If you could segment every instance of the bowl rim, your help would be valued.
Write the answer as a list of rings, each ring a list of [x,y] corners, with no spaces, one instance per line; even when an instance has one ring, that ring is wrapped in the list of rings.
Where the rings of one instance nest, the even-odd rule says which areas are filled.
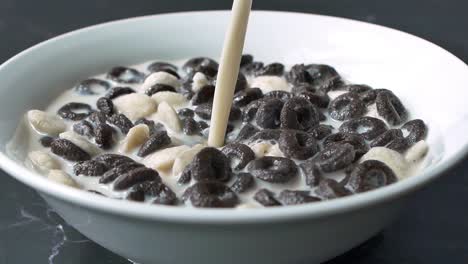
[[[252,224],[293,220],[318,218],[371,206],[405,196],[438,177],[465,157],[468,153],[468,143],[467,141],[455,155],[435,168],[383,188],[342,198],[307,204],[263,209],[248,209],[240,210],[236,209],[194,208],[184,208],[158,205],[141,204],[135,202],[110,199],[57,183],[53,182],[26,168],[8,157],[4,152],[0,152],[0,167],[11,176],[42,193],[60,200],[82,207],[100,211],[111,214],[141,219],[165,221],[170,221],[175,223],[220,224]],[[21,57],[25,57],[32,51],[62,40],[74,35],[86,34],[91,31],[104,27],[114,27],[119,24],[150,20],[156,17],[167,16],[182,16],[188,13],[192,15],[227,15],[229,10],[211,10],[209,11],[195,11],[166,13],[128,18],[97,24],[65,33],[35,45],[19,53],[0,65],[0,71],[12,64]],[[311,16],[321,19],[331,19],[345,21],[351,23],[364,24],[377,30],[391,31],[406,35],[433,47],[438,49],[446,55],[468,67],[462,60],[439,46],[421,38],[405,32],[387,27],[357,20],[332,16],[297,12],[272,11],[264,10],[255,10],[252,14],[266,14],[304,16]]]

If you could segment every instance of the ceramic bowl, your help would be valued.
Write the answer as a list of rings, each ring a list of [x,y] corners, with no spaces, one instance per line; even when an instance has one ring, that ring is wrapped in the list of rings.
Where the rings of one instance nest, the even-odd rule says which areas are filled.
[[[52,208],[58,212],[67,222],[92,240],[116,253],[140,263],[204,264],[215,263],[319,263],[342,253],[371,237],[391,222],[418,189],[443,174],[466,154],[468,139],[467,126],[468,108],[466,104],[468,77],[468,66],[445,50],[420,38],[389,28],[341,18],[296,13],[256,11],[252,13],[244,51],[253,54],[260,60],[269,62],[276,61],[288,63],[313,62],[331,64],[349,80],[356,83],[366,83],[374,87],[390,88],[399,96],[412,114],[427,121],[430,130],[428,140],[430,147],[428,167],[419,174],[387,187],[354,196],[311,204],[278,208],[244,210],[176,208],[141,204],[101,197],[54,183],[25,168],[20,161],[25,155],[20,151],[7,154],[5,146],[10,140],[20,119],[28,109],[42,109],[64,89],[87,77],[106,70],[116,65],[128,65],[150,60],[179,59],[202,55],[218,58],[230,13],[224,11],[167,14],[128,19],[94,26],[62,35],[28,49],[3,64],[0,68],[0,166],[13,177],[37,190]]]

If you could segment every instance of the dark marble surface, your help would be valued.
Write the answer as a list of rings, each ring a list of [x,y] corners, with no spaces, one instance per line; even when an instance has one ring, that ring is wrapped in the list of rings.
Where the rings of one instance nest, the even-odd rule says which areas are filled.
[[[357,248],[327,263],[329,264],[360,263],[425,263],[468,263],[468,215],[465,204],[468,199],[468,180],[465,175],[468,170],[468,164],[466,160],[440,179],[416,195],[400,218],[379,235]],[[130,262],[106,250],[82,236],[45,205],[41,198],[32,190],[0,172],[0,264],[25,263],[58,263],[117,264]],[[121,18],[158,13],[179,11],[230,8],[230,1],[209,0],[148,1],[94,0],[66,1],[59,0],[52,1],[0,0],[0,63],[20,51],[34,44],[65,32],[85,26]],[[468,2],[461,0],[414,0],[410,1],[338,0],[254,0],[255,9],[285,10],[326,14],[351,18],[393,27],[418,35],[444,47],[462,59],[468,62],[468,39],[466,35]]]

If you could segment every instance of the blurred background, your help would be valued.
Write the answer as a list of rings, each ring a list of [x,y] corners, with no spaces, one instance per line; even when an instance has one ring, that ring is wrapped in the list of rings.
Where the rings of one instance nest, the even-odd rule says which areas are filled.
[[[468,163],[464,161],[442,178],[420,192],[400,218],[379,235],[355,249],[331,261],[326,264],[370,263],[375,264],[400,263],[423,264],[442,263],[468,263],[468,212],[464,203],[468,198],[468,178],[464,175],[468,170]],[[0,264],[23,263],[51,263],[122,264],[131,263],[88,240],[63,222],[61,218],[48,208],[35,192],[12,179],[0,170]],[[134,1],[112,0],[82,0],[78,1],[48,0],[39,1],[27,0],[0,0],[0,63],[34,44],[69,31],[98,23],[129,17],[162,13],[197,10],[230,9],[232,1],[228,0],[173,0],[169,1],[143,0]],[[254,9],[277,10],[323,14],[350,18],[391,27],[411,33],[438,44],[468,63],[468,38],[467,34],[468,20],[468,0],[400,0],[386,1],[362,0],[254,0]]]

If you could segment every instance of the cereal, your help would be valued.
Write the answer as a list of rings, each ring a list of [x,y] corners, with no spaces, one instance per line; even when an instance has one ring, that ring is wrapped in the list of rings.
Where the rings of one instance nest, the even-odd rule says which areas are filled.
[[[289,181],[297,175],[298,169],[296,165],[292,160],[286,158],[280,157],[276,157],[267,156],[254,160],[248,164],[247,169],[253,176],[267,182],[276,183],[284,183]]]
[[[310,76],[311,80],[311,84],[318,89],[323,89],[327,91],[335,89],[343,84],[343,82],[337,71],[332,67],[328,65],[320,64],[310,64],[305,67],[307,72]]]
[[[124,153],[128,153],[134,149],[135,148],[141,145],[146,141],[149,139],[150,135],[149,129],[147,125],[143,124],[139,124],[131,128],[125,137],[120,144],[119,150]]]
[[[264,98],[274,98],[282,100],[284,102],[288,101],[290,99],[294,96],[292,93],[286,91],[280,90],[274,90],[276,91],[271,91],[264,94]]]
[[[177,155],[174,161],[172,168],[172,175],[179,175],[183,171],[186,166],[192,162],[193,158],[199,151],[205,147],[203,144],[197,144],[189,149],[184,151]]]
[[[101,176],[109,169],[104,163],[93,160],[88,160],[86,161],[82,161],[77,163],[73,166],[73,170],[75,175],[94,176]]]
[[[128,157],[123,155],[106,153],[107,154],[102,154],[95,157],[94,160],[100,162],[104,163],[108,168],[114,168],[119,166],[120,165],[128,163],[134,163],[136,162],[132,159]]]
[[[259,190],[255,193],[254,198],[257,202],[266,207],[275,206],[279,206],[282,204],[273,196],[275,196],[274,193],[267,189],[264,188]]]
[[[300,191],[284,190],[279,194],[278,199],[284,205],[293,205],[309,203],[319,201],[322,199],[312,196],[310,196],[309,191]]]
[[[220,151],[214,148],[210,147],[206,147],[199,151],[194,157],[192,161],[189,166],[189,173],[192,178],[198,181],[207,180],[227,181],[231,175],[231,169],[228,158]]]
[[[113,115],[108,118],[108,122],[120,129],[121,132],[126,135],[129,131],[134,125],[127,117],[126,115],[122,114],[117,114]]]
[[[104,173],[100,179],[99,182],[105,184],[109,183],[113,181],[118,177],[123,174],[134,169],[141,167],[143,167],[143,165],[132,161],[133,162],[122,163],[112,168]]]
[[[280,118],[281,124],[281,128],[297,129],[302,130],[307,130],[319,124],[319,112],[317,108],[307,100],[303,98],[296,97],[290,99],[286,102],[282,108]]]
[[[351,191],[359,193],[371,190],[391,184],[397,181],[397,178],[392,169],[382,162],[377,160],[367,160],[357,165],[350,175],[346,187]]]
[[[99,111],[96,111],[91,114],[88,119],[95,125],[102,124],[102,123],[106,123],[108,118],[105,114]]]
[[[240,65],[241,68],[245,66],[246,65],[251,64],[253,61],[253,56],[249,54],[243,54],[241,58]]]
[[[108,72],[106,77],[111,80],[120,83],[127,83],[131,84],[140,83],[142,82],[144,78],[144,74],[134,69],[120,66],[112,68],[109,72]]]
[[[318,187],[315,192],[318,196],[325,200],[328,199],[333,199],[350,195],[350,191],[345,188],[342,184],[332,179],[322,179],[319,184]]]
[[[237,165],[233,166],[235,170],[241,170],[251,161],[255,159],[255,154],[250,147],[244,144],[235,143],[231,143],[223,147],[222,152],[225,156],[229,158],[231,162],[231,164],[235,164]]]
[[[184,145],[180,146],[178,146],[174,147],[166,148],[153,153],[145,157],[142,162],[147,166],[154,169],[159,170],[167,170],[171,168],[177,156],[183,152],[189,149],[189,147]]]
[[[165,130],[164,125],[160,124],[161,123],[156,124],[153,120],[150,120],[143,118],[139,119],[135,122],[135,125],[139,125],[142,124],[146,125],[149,129],[149,134],[151,135],[158,131]]]
[[[147,67],[148,71],[153,72],[155,72],[164,71],[172,74],[177,77],[178,77],[178,75],[177,73],[178,67],[170,63],[164,62],[153,62],[155,63],[152,63]],[[174,73],[176,74],[174,75],[173,73]]]
[[[268,129],[279,128],[280,124],[280,117],[281,113],[284,103],[278,99],[272,98],[262,102],[259,107],[256,113],[255,118],[257,125],[263,128]]]
[[[408,164],[403,155],[393,150],[383,147],[373,147],[361,158],[361,162],[369,160],[375,160],[380,161],[386,164],[395,173],[398,178],[403,178],[407,176]]]
[[[393,94],[393,92],[387,90],[385,91],[381,91],[377,94],[376,101],[377,110],[380,116],[381,116],[391,125],[398,125],[405,121],[407,117],[407,113],[406,109],[397,96]]]
[[[264,63],[256,61],[252,61],[252,62],[246,64],[241,67],[243,68],[239,69],[245,74],[251,75],[255,75],[255,73],[263,68],[264,64]]]
[[[146,181],[155,181],[160,182],[161,180],[158,172],[152,169],[144,167],[139,167],[128,171],[118,177],[114,182],[113,186],[114,190],[122,190],[127,189],[138,183]]]
[[[137,154],[138,156],[143,157],[144,157],[171,144],[171,139],[168,135],[166,131],[158,131],[150,136],[149,137],[143,144],[139,150]],[[139,141],[141,140],[142,141],[140,138]],[[149,130],[148,133],[149,134]]]
[[[73,125],[73,131],[78,134],[82,136],[84,136],[88,138],[92,138],[95,136],[94,132],[94,128],[92,124],[88,121],[86,120],[82,120],[74,124]]]
[[[119,113],[123,114],[132,120],[136,120],[150,115],[155,112],[156,112],[157,106],[156,102],[148,96],[144,94],[136,93],[130,93],[132,94],[123,95],[113,100],[116,109]]]
[[[64,131],[65,131],[66,127],[65,123],[60,119],[54,115],[51,115],[39,110],[30,110],[27,114],[27,118],[30,125],[39,133],[48,135],[55,136]]]
[[[361,117],[359,118],[352,119],[343,123],[342,124],[339,129],[342,132],[353,134],[357,134],[361,136],[367,140],[372,140],[382,134],[387,130],[387,125],[381,120],[377,118],[371,117]]]
[[[240,130],[236,139],[236,141],[240,141],[248,139],[258,132],[259,130],[252,125],[250,124],[245,124]]]
[[[247,106],[243,108],[242,115],[242,121],[245,122],[249,122],[253,119],[254,119],[258,110],[258,109],[260,106],[264,101],[264,100],[259,99],[257,100],[251,101]]]
[[[68,120],[78,121],[83,119],[89,116],[93,111],[92,107],[88,104],[75,102],[71,102],[71,103],[66,104],[60,108],[57,112],[58,115],[64,119],[70,119]]]
[[[94,129],[95,141],[98,146],[103,149],[107,149],[111,148],[114,142],[113,137],[114,129],[108,125],[104,123],[100,123],[96,125]]]
[[[191,102],[192,102],[193,105],[199,105],[205,103],[207,103],[213,101],[214,94],[215,90],[215,86],[211,85],[205,85],[198,90],[192,98]]]
[[[103,113],[107,115],[112,115],[114,111],[114,106],[112,100],[106,97],[102,97],[98,99],[96,103],[97,109],[101,111]]]
[[[162,84],[170,86],[175,88],[179,88],[181,84],[178,78],[175,76],[171,74],[164,71],[160,71],[151,74],[147,76],[140,88],[140,91],[144,92],[151,88],[153,86],[157,84]]]
[[[350,92],[339,96],[332,100],[328,108],[329,113],[332,118],[336,120],[343,121],[363,116],[366,112],[366,108],[365,104],[361,101],[360,97],[355,93]]]
[[[28,158],[31,162],[31,163],[34,167],[35,168],[42,172],[46,172],[50,170],[56,169],[60,169],[60,164],[52,157],[47,153],[43,151],[33,151],[29,153],[28,154]]]
[[[71,178],[67,173],[61,170],[55,170],[55,169],[49,171],[47,178],[55,182],[66,185],[71,187],[78,188],[80,188],[79,187],[78,183]]]
[[[247,105],[251,102],[260,99],[263,95],[262,91],[258,88],[250,88],[239,91],[235,94],[233,100],[233,105],[238,107],[242,107]]]
[[[293,66],[292,66],[290,70],[287,74],[286,76],[289,82],[293,83],[294,84],[303,84],[311,82],[311,77],[307,70],[306,66],[303,64],[297,64]]]
[[[415,144],[410,148],[408,150],[405,155],[405,159],[409,162],[416,162],[422,159],[427,153],[429,149],[429,146],[423,139]]]
[[[78,147],[86,152],[91,155],[95,155],[99,153],[100,151],[95,145],[88,141],[85,137],[81,136],[76,133],[72,131],[66,131],[68,132],[64,132],[59,135],[59,138],[68,140],[69,141]]]
[[[282,76],[284,72],[284,65],[280,63],[273,63],[266,65],[257,71],[256,70],[256,75],[259,76]]]
[[[197,57],[189,60],[183,65],[182,70],[188,74],[194,74],[197,72],[201,72],[207,76],[212,77],[213,77],[217,74],[219,66],[217,62],[212,59],[204,57]]]
[[[157,83],[146,90],[145,93],[146,95],[151,96],[159,92],[163,92],[165,91],[172,92],[176,92],[176,89],[172,86],[164,84]]]
[[[365,154],[369,149],[366,142],[362,136],[355,134],[350,134],[342,132],[340,132],[327,136],[324,140],[323,145],[326,147],[336,143],[343,144],[347,143],[353,146],[355,152],[356,158],[358,158]]]
[[[315,92],[303,92],[296,95],[298,97],[302,98],[307,99],[310,103],[319,108],[327,108],[330,103],[330,98],[327,93],[321,92],[322,91],[319,91]]]
[[[200,72],[196,72],[193,77],[192,80],[192,91],[194,92],[198,92],[201,88],[210,84],[210,82],[206,76],[202,73]]]
[[[263,141],[271,140],[275,141],[279,140],[280,135],[282,130],[278,129],[265,129],[261,130],[252,136],[250,139],[251,142],[258,140],[265,140]]]
[[[145,195],[150,196],[153,204],[174,205],[177,203],[177,197],[175,193],[166,185],[158,181],[149,181],[138,184],[133,187],[133,192],[139,192],[143,193],[143,200]]]
[[[177,112],[180,117],[181,118],[185,118],[189,117],[193,118],[195,114],[195,113],[192,109],[186,108],[181,108],[183,109],[179,109],[178,112]]]
[[[199,105],[195,108],[195,114],[201,118],[206,120],[210,120],[212,112],[212,103],[210,102],[211,103],[207,103]],[[241,117],[241,113],[240,109],[234,106],[232,106],[229,118],[229,121],[233,121],[237,120]]]
[[[152,116],[152,118],[161,122],[169,129],[175,132],[177,132],[181,131],[181,123],[179,118],[175,110],[168,103],[164,102],[163,102],[159,104],[157,112]]]
[[[88,160],[91,158],[89,154],[85,151],[70,141],[65,139],[55,139],[51,144],[51,152],[67,160],[72,161],[81,161]]]
[[[134,92],[136,91],[129,87],[113,87],[107,92],[108,93],[104,96],[112,100],[123,95],[131,94],[132,93],[136,93]]]
[[[412,145],[426,138],[427,130],[425,123],[420,119],[415,119],[410,121],[409,121],[402,126],[402,130],[404,130],[408,131],[408,135],[405,137],[409,144]]]
[[[312,158],[301,164],[299,166],[302,171],[305,178],[305,181],[306,185],[313,187],[318,185],[320,181],[322,178],[322,172],[321,174],[320,168],[316,161]]]
[[[82,95],[92,95],[100,93],[109,89],[111,85],[106,81],[94,78],[92,78],[83,81],[76,86],[74,88],[75,91]]]
[[[282,131],[278,141],[279,148],[286,157],[295,159],[304,160],[309,158],[316,154],[319,150],[319,146],[315,138],[311,135],[301,131],[287,130]]]
[[[324,149],[317,154],[317,156],[313,158],[317,164],[318,168],[324,172],[333,172],[345,168],[353,162],[355,158],[355,152],[354,148],[351,144],[347,143],[335,143],[329,145]]]
[[[189,200],[193,206],[198,207],[219,207],[223,208],[234,207],[238,202],[238,198],[236,194],[228,187],[221,183],[217,182],[197,182],[186,190],[183,196],[184,200]]]
[[[163,102],[165,102],[171,106],[174,107],[182,106],[188,103],[188,101],[182,94],[174,92],[168,91],[162,91],[155,94],[151,97],[158,105],[162,103]]]
[[[390,129],[385,132],[374,138],[375,139],[371,142],[369,143],[370,147],[374,147],[385,146],[394,140],[399,138],[403,138],[403,134],[401,130],[399,129]]]
[[[329,125],[319,124],[320,125],[310,128],[307,132],[310,134],[318,140],[322,140],[323,139],[331,134],[332,134],[333,128],[334,130],[333,126]]]
[[[235,175],[235,180],[231,186],[230,189],[237,193],[242,193],[252,188],[255,183],[253,176],[249,173],[239,173]]]
[[[51,144],[54,139],[53,137],[45,136],[44,136],[39,139],[41,140],[39,140],[42,146],[47,148],[50,147]]]

